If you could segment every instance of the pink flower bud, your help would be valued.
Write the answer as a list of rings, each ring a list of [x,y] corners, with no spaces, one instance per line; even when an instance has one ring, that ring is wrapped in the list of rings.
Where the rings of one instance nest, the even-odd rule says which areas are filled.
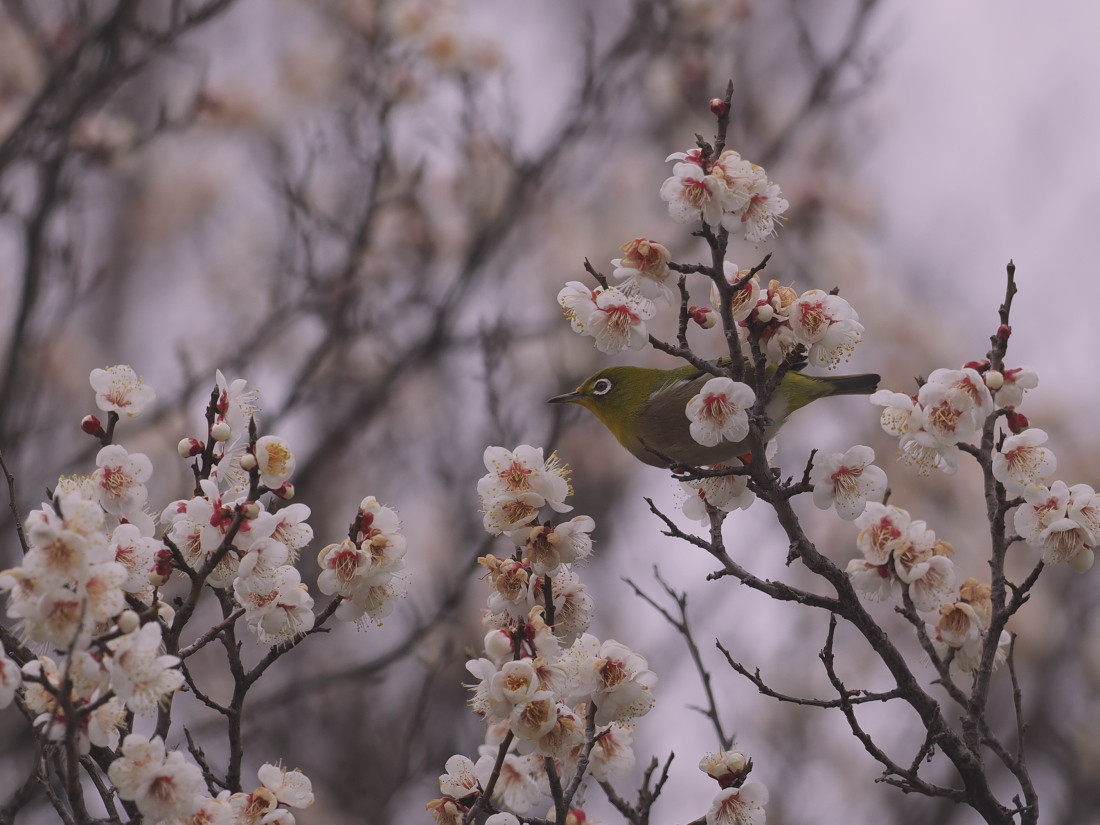
[[[1011,335],[1012,329],[1010,325],[1002,324],[997,329],[996,335],[999,340],[1003,342],[1007,341]]]
[[[722,98],[714,98],[709,101],[709,108],[712,114],[717,117],[724,115],[727,109],[727,104]]]
[[[1013,410],[1008,412],[1006,418],[1006,422],[1010,430],[1014,434],[1019,434],[1030,427],[1029,422],[1026,416]]]
[[[201,454],[205,448],[205,443],[195,438],[184,438],[177,444],[177,452],[182,458],[187,459]]]
[[[963,366],[963,369],[973,369],[981,374],[990,368],[990,362],[986,359],[981,359],[979,360],[974,360],[966,362]]]
[[[82,420],[80,426],[85,433],[97,438],[102,437],[105,433],[101,423],[97,417],[93,415],[87,415]]]
[[[287,500],[293,499],[295,492],[295,488],[293,484],[289,482],[284,482],[280,487],[271,491],[276,496],[282,499]]]
[[[710,306],[690,306],[689,312],[694,322],[704,329],[710,329],[716,325],[718,318],[717,314]]]

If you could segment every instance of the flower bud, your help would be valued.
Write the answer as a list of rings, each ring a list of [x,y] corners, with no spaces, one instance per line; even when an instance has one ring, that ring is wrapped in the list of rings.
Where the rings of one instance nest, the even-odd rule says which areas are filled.
[[[491,630],[485,637],[484,642],[485,652],[489,659],[498,663],[512,659],[514,651],[513,641],[508,631],[501,628]]]
[[[195,438],[184,438],[177,444],[177,452],[182,458],[187,459],[201,454],[205,448],[205,443]]]
[[[709,108],[712,114],[717,117],[720,117],[726,113],[727,107],[725,100],[718,98],[712,98],[709,102]]]
[[[717,313],[710,306],[690,306],[689,312],[694,322],[704,329],[708,329],[712,328],[716,325],[718,318]]]
[[[136,612],[130,609],[126,609],[119,616],[117,622],[118,629],[124,634],[128,634],[139,628],[141,624],[140,618]]]
[[[43,665],[42,661],[39,659],[33,659],[22,666],[21,671],[24,676],[33,679],[37,679],[41,677]]]
[[[289,482],[284,482],[280,487],[271,491],[276,496],[284,500],[288,500],[293,499],[295,492],[295,488],[293,484]]]
[[[973,369],[979,373],[983,373],[989,369],[990,365],[989,361],[986,359],[982,359],[978,360],[967,361],[963,366],[963,369]]]
[[[1006,423],[1010,430],[1014,434],[1019,434],[1030,427],[1029,422],[1026,416],[1011,409],[1006,416]]]
[[[1005,342],[1008,340],[1012,331],[1011,325],[1003,324],[997,328],[996,336],[1000,341]]]
[[[229,439],[231,435],[231,429],[227,422],[223,420],[217,422],[211,427],[210,434],[211,438],[218,442],[223,442]]]
[[[93,415],[86,415],[82,420],[80,426],[85,433],[97,438],[102,437],[105,433],[101,423],[97,417]]]
[[[240,467],[247,472],[250,472],[258,467],[258,462],[255,456],[251,453],[245,453],[240,460]]]
[[[1001,372],[994,370],[990,370],[984,374],[985,385],[994,392],[1002,388],[1004,384],[1004,377]]]
[[[159,601],[156,606],[158,618],[166,625],[171,625],[175,617],[175,610],[167,602]]]
[[[758,322],[762,324],[766,324],[770,322],[774,316],[774,309],[769,303],[762,303],[755,311],[755,317]]]
[[[262,511],[259,504],[254,501],[250,501],[242,505],[241,511],[247,519],[254,519],[258,518]]]
[[[1094,550],[1090,547],[1085,547],[1067,561],[1068,566],[1077,573],[1086,573],[1093,565],[1095,558]]]

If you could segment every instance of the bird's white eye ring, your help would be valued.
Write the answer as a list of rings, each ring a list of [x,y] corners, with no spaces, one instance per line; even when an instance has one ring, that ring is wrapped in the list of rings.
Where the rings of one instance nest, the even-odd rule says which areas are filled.
[[[601,378],[594,383],[592,391],[594,395],[602,396],[607,394],[610,390],[612,386],[612,382],[606,378]]]

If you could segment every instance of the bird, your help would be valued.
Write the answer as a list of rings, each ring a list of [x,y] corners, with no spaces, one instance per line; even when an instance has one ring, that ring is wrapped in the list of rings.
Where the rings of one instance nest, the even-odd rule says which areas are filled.
[[[749,453],[747,439],[737,442],[722,441],[714,446],[706,446],[695,441],[690,433],[690,421],[685,413],[688,403],[714,375],[689,364],[678,368],[665,369],[618,366],[607,367],[590,376],[575,391],[549,398],[548,403],[574,403],[591,411],[630,453],[646,464],[665,469],[678,465],[697,467],[722,463]],[[773,438],[791,413],[820,398],[836,395],[869,395],[877,390],[880,375],[811,376],[791,369],[784,376],[764,409],[768,422],[763,433],[765,442]],[[729,363],[728,358],[714,362],[723,367]],[[752,365],[746,362],[747,372]]]

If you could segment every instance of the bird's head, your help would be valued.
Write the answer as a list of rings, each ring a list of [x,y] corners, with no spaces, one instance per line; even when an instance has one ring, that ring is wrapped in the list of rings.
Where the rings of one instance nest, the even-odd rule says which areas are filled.
[[[576,390],[549,399],[549,403],[574,403],[589,409],[621,441],[632,434],[636,418],[652,394],[667,381],[667,371],[626,366],[614,366],[603,369],[586,379]]]

